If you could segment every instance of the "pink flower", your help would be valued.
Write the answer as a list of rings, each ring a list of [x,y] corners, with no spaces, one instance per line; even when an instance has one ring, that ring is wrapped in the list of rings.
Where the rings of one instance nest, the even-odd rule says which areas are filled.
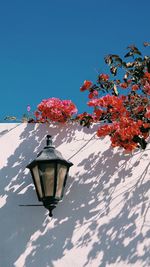
[[[31,106],[29,104],[27,107],[27,111],[30,112],[31,108]]]
[[[57,98],[51,98],[47,99],[44,99],[38,106],[38,111],[34,113],[36,117],[46,121],[48,120],[60,122],[64,123],[65,122],[74,114],[77,113],[77,109],[73,102],[70,100],[61,100]]]
[[[149,119],[150,119],[150,106],[148,106],[147,109],[146,114],[145,112],[145,117]]]
[[[99,106],[100,99],[94,99],[90,100],[88,103],[87,102],[88,106],[93,107]]]
[[[149,96],[150,94],[150,83],[146,81],[144,87],[143,85],[144,92],[148,94]]]

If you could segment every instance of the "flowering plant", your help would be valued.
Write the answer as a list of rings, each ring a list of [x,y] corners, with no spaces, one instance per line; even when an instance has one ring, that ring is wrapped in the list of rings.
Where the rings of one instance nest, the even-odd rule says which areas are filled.
[[[77,109],[76,107],[71,100],[61,100],[57,98],[51,98],[43,100],[39,105],[38,104],[37,110],[35,113],[36,121],[39,122],[45,122],[54,121],[64,123],[69,120],[72,116],[72,115],[77,113]]]
[[[125,58],[132,58],[132,62],[121,59],[118,55],[109,55],[105,58],[105,62],[109,65],[112,76],[115,77],[119,68],[120,68],[124,71],[123,78],[123,82],[117,79],[110,79],[110,76],[106,74],[100,74],[96,84],[86,80],[80,90],[82,92],[88,89],[89,93],[88,98],[89,96],[88,106],[94,108],[93,113],[89,116],[90,120],[86,121],[85,127],[93,122],[100,121],[102,122],[97,131],[98,137],[109,135],[113,147],[117,146],[122,147],[127,151],[131,151],[137,147],[145,148],[147,143],[146,139],[149,137],[150,123],[150,98],[149,100],[150,92],[150,57],[147,56],[143,57],[140,51],[133,45],[128,47],[129,51],[125,56]],[[83,125],[84,117],[84,113],[77,117],[82,118],[81,123]],[[121,94],[118,92],[124,90],[127,90],[126,94]],[[149,46],[149,43],[144,43],[144,46]]]
[[[145,149],[147,144],[147,140],[149,136],[150,126],[150,56],[143,56],[139,49],[133,45],[131,45],[128,52],[123,59],[120,56],[112,54],[105,57],[105,62],[109,67],[111,75],[103,73],[99,74],[96,83],[94,83],[86,79],[80,89],[81,92],[88,91],[88,96],[89,100],[87,104],[88,106],[93,108],[93,112],[91,114],[86,112],[79,114],[75,117],[72,116],[77,113],[77,109],[74,103],[70,100],[61,100],[57,98],[51,98],[43,100],[37,107],[37,109],[34,113],[34,117],[24,116],[22,121],[25,122],[42,122],[41,123],[53,121],[54,122],[66,123],[70,120],[79,122],[83,126],[89,127],[93,123],[101,122],[97,130],[97,136],[100,137],[108,135],[110,136],[111,143],[113,147],[122,147],[127,151],[131,151],[138,147]],[[121,79],[116,79],[119,69],[121,70],[119,77]],[[29,114],[31,107],[30,106],[28,105],[27,110]],[[150,46],[146,41],[143,46]],[[7,117],[7,119],[13,119],[16,117]]]

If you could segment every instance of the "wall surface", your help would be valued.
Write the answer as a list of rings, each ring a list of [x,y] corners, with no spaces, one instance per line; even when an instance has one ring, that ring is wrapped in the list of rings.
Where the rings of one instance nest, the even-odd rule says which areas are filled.
[[[119,150],[111,148],[109,138],[99,139],[95,136],[96,125],[91,129],[84,129],[75,125],[65,126],[21,123],[23,124],[0,124],[0,267],[86,267],[122,267],[126,266],[137,267],[150,267],[150,261],[150,166],[150,145],[143,151],[137,151],[131,154],[126,154]],[[70,172],[63,200],[53,212],[53,219],[47,216],[48,212],[42,207],[24,207],[19,205],[39,204],[32,182],[30,172],[24,167],[33,160],[45,144],[45,134],[51,134],[58,150],[62,152],[66,159],[70,159],[74,164]]]

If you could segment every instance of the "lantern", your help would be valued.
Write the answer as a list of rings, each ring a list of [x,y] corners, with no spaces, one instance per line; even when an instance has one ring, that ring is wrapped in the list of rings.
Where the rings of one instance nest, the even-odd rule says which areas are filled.
[[[65,160],[59,151],[58,152],[52,144],[52,140],[50,135],[47,135],[47,141],[46,145],[42,151],[38,154],[37,158],[30,163],[27,167],[31,172],[33,180],[39,201],[42,201],[45,208],[49,209],[49,214],[50,218],[52,215],[52,211],[56,206],[59,201],[62,200],[64,190],[66,183],[69,170],[69,169],[73,164],[69,161]]]

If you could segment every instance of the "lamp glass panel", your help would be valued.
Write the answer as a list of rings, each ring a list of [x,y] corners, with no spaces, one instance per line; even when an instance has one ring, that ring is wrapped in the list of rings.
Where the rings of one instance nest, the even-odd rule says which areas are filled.
[[[63,165],[59,164],[57,166],[57,183],[56,196],[57,198],[61,198],[62,196],[62,191],[64,186],[64,182],[67,172],[67,167]]]
[[[44,195],[45,197],[52,196],[53,196],[54,190],[54,186],[55,170],[55,164],[53,163],[44,163],[40,165],[40,174],[43,184],[44,191]]]
[[[32,170],[34,177],[35,182],[38,193],[41,199],[42,197],[42,192],[40,178],[38,168],[38,166],[36,166],[32,168]]]

